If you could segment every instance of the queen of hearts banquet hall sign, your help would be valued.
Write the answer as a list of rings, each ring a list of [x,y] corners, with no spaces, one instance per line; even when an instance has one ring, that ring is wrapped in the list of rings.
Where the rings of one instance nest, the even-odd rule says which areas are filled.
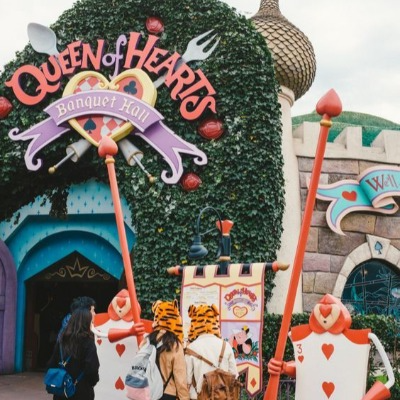
[[[98,39],[96,48],[81,41],[70,43],[59,55],[50,55],[45,63],[40,66],[24,65],[17,69],[5,85],[11,88],[17,100],[24,105],[33,106],[37,105],[49,95],[60,91],[60,98],[49,105],[44,110],[48,118],[20,133],[18,126],[9,131],[9,137],[15,141],[30,141],[24,157],[28,170],[36,171],[43,165],[43,161],[38,155],[43,148],[73,129],[94,146],[98,146],[102,137],[107,135],[117,142],[130,134],[140,137],[160,153],[170,168],[161,172],[161,178],[165,183],[174,184],[179,181],[183,173],[182,155],[190,155],[196,165],[204,165],[208,162],[206,154],[195,146],[183,139],[168,127],[168,121],[164,121],[163,116],[155,107],[158,86],[163,83],[170,89],[170,96],[173,101],[179,102],[179,111],[182,118],[188,121],[196,120],[204,114],[216,114],[216,91],[201,69],[192,70],[177,51],[170,54],[168,50],[157,47],[159,37],[151,34],[146,38],[136,31],[127,35],[120,35],[116,42],[115,53],[106,53],[106,44],[104,39]],[[113,73],[107,77],[98,72],[103,67],[113,67]],[[24,86],[25,78],[32,80],[37,85],[33,90]],[[68,77],[69,81],[63,89],[60,85],[63,77]],[[148,74],[156,74],[159,78],[153,83]],[[201,39],[211,32],[207,32],[192,40]],[[207,56],[211,54],[218,42],[215,42]]]

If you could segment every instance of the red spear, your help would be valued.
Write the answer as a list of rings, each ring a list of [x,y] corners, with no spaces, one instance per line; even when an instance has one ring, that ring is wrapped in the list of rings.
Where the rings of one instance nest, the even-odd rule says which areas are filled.
[[[117,154],[118,150],[118,147],[114,140],[108,136],[104,136],[99,143],[98,152],[100,157],[105,158],[105,162],[107,166],[115,214],[118,233],[122,255],[124,268],[132,310],[134,323],[136,324],[140,322],[140,310],[135,288],[132,268],[125,230],[124,221],[116,176],[113,156]],[[142,339],[142,335],[137,335],[137,340],[139,344]]]
[[[340,115],[342,108],[341,102],[336,92],[332,88],[318,102],[316,108],[317,113],[322,116],[320,123],[321,127],[317,146],[315,159],[310,181],[309,189],[305,206],[304,214],[300,232],[298,244],[293,264],[293,267],[284,311],[274,358],[279,361],[283,361],[283,358],[292,316],[295,299],[300,278],[312,215],[322,166],[329,129],[332,125],[331,118]],[[264,400],[277,400],[280,375],[271,375],[268,384],[267,389],[264,395]]]

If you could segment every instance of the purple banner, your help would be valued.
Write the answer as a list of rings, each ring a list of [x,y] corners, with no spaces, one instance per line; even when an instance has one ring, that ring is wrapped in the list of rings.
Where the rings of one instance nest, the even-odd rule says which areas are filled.
[[[139,132],[134,133],[141,137],[162,155],[171,168],[171,172],[163,171],[161,176],[165,183],[173,184],[178,182],[183,172],[181,153],[194,156],[194,162],[199,165],[204,165],[208,162],[206,154],[193,145],[180,138],[166,126],[162,123],[163,116],[156,110],[148,104],[130,95],[119,92],[106,90],[90,90],[64,97],[54,102],[44,110],[51,117],[19,134],[18,128],[10,130],[9,137],[15,141],[31,141],[25,154],[25,162],[29,170],[37,171],[42,165],[42,160],[36,157],[38,152],[47,145],[70,130],[68,120],[88,115],[102,115],[114,117],[131,123]]]

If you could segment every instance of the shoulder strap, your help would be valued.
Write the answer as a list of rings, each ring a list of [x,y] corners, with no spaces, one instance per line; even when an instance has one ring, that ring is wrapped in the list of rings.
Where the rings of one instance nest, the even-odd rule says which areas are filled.
[[[75,381],[74,384],[75,385],[79,383],[79,382],[82,378],[84,374],[83,370],[78,376]]]
[[[171,378],[173,378],[173,370],[171,370],[171,372],[167,380],[165,381],[164,377],[161,370],[159,362],[160,354],[159,348],[161,347],[162,342],[160,342],[156,347],[155,345],[150,343],[150,344],[154,346],[156,350],[156,364],[161,376],[163,383],[163,388],[164,392],[167,386]]]
[[[191,355],[205,362],[209,365],[215,368],[217,368],[214,364],[207,359],[202,356],[189,348],[186,348],[185,350],[185,354]]]
[[[59,342],[60,356],[60,363],[64,369],[66,365],[69,361],[71,357],[72,356],[68,356],[65,360],[64,362],[63,357],[62,349],[61,342],[61,341]],[[84,374],[83,370],[78,376],[75,381],[74,384],[75,385],[81,380]]]
[[[70,359],[70,355],[64,362],[63,354],[62,350],[61,341],[59,341],[60,358],[60,363],[64,368],[65,366],[69,361]]]
[[[225,350],[226,344],[225,340],[222,339],[223,342],[221,351],[219,356],[218,367],[219,367],[222,361]]]
[[[164,392],[171,378],[173,378],[173,372],[172,370],[167,380],[164,384],[163,387]],[[161,370],[160,368],[160,374],[161,374],[163,381],[164,379],[162,375]]]

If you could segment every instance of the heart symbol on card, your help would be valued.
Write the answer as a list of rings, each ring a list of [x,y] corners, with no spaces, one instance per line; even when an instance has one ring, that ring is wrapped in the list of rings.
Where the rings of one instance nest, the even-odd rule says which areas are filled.
[[[233,309],[233,313],[237,318],[241,318],[243,317],[248,313],[248,309],[245,307],[234,306]]]
[[[303,355],[299,355],[301,356],[298,356],[298,360],[300,361],[301,364],[304,360],[304,356]]]
[[[103,344],[102,343],[102,339],[97,339],[98,346],[99,345]]]
[[[335,389],[335,387],[334,383],[330,382],[323,382],[322,386],[323,390],[327,397],[328,398],[330,398],[333,393]]]
[[[347,200],[352,202],[356,201],[357,197],[357,193],[354,191],[349,192],[347,191],[343,191],[342,193],[342,197]]]
[[[119,356],[121,357],[121,356],[125,351],[126,348],[124,344],[117,344],[116,346],[116,350]]]
[[[139,69],[130,69],[123,72],[110,81],[100,73],[93,71],[84,71],[75,75],[67,84],[63,93],[63,97],[93,90],[110,90],[110,96],[106,98],[101,98],[97,95],[88,98],[82,106],[86,108],[93,109],[93,114],[77,116],[76,118],[69,119],[68,122],[78,133],[91,143],[97,147],[100,141],[103,136],[110,136],[114,141],[118,141],[130,133],[135,128],[131,123],[116,117],[96,113],[96,107],[100,107],[107,100],[107,106],[112,107],[113,102],[112,97],[112,91],[120,92],[139,99],[154,107],[157,95],[155,87],[147,74],[143,71]],[[67,106],[70,102],[70,107],[79,107],[72,101],[67,103]],[[130,106],[133,111],[134,105]]]
[[[125,385],[122,379],[121,378],[120,376],[115,383],[115,388],[118,390],[124,390],[125,386]]]
[[[322,347],[322,351],[328,361],[334,351],[334,345],[332,344],[323,344]]]

